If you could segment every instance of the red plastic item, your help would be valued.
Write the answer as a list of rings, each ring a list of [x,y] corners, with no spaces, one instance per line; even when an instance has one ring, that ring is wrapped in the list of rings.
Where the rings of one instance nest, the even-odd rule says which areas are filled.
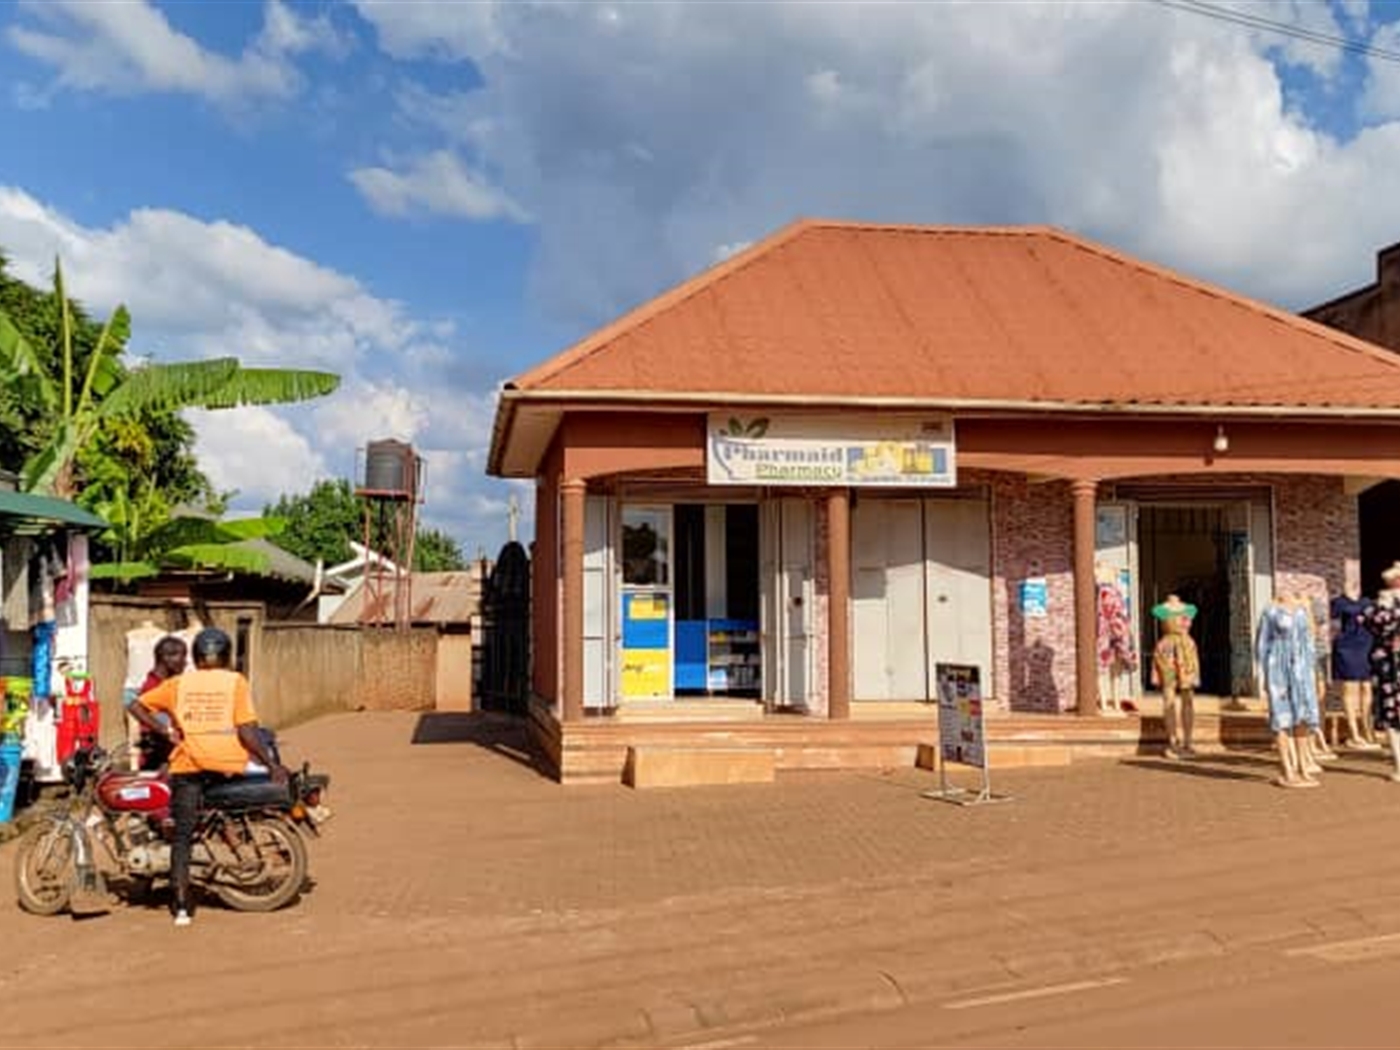
[[[171,791],[168,781],[151,773],[128,773],[108,772],[97,781],[97,792],[103,805],[115,812],[140,812],[164,815],[169,808],[171,800]]]
[[[57,726],[57,758],[60,763],[66,761],[80,745],[95,745],[99,736],[100,722],[100,709],[94,695],[93,682],[89,677],[65,677],[65,690]]]

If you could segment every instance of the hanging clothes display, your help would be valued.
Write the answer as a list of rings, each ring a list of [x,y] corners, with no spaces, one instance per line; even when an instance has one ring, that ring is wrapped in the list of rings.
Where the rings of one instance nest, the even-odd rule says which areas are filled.
[[[1391,601],[1377,601],[1366,610],[1364,623],[1371,636],[1370,667],[1374,686],[1373,701],[1374,723],[1378,728],[1400,729],[1400,608]]]
[[[1260,620],[1256,637],[1256,655],[1268,701],[1271,728],[1274,732],[1289,731],[1301,726],[1318,727],[1320,718],[1315,671],[1316,654],[1312,622],[1305,606],[1276,602],[1267,607]]]
[[[1100,670],[1111,672],[1119,670],[1135,670],[1137,666],[1137,656],[1132,634],[1130,616],[1121,590],[1115,583],[1099,583],[1098,588],[1098,654]]]
[[[1329,618],[1337,624],[1337,633],[1332,644],[1332,677],[1338,681],[1371,681],[1370,655],[1374,640],[1367,625],[1370,611],[1374,604],[1371,600],[1363,597],[1351,598],[1345,595],[1339,595],[1331,601]]]

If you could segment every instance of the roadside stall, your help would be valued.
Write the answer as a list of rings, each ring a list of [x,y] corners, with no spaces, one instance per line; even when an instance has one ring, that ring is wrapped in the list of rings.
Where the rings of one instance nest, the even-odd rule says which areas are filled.
[[[35,783],[54,783],[62,780],[61,763],[85,740],[96,739],[99,730],[97,702],[88,673],[89,535],[107,528],[102,519],[69,501],[0,488],[0,694],[5,699],[0,725],[0,822],[11,819],[23,769]]]

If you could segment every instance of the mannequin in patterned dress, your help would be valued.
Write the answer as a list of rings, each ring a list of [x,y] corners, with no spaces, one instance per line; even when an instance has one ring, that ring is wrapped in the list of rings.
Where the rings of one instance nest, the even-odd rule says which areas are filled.
[[[1373,711],[1374,725],[1388,734],[1395,767],[1389,778],[1400,783],[1400,561],[1382,573],[1384,588],[1366,614],[1365,625],[1374,639],[1370,657],[1373,685]]]
[[[1152,608],[1152,614],[1159,622],[1162,633],[1153,651],[1152,682],[1162,689],[1164,721],[1168,739],[1164,754],[1168,757],[1195,757],[1192,741],[1194,714],[1194,689],[1200,685],[1200,667],[1198,651],[1189,631],[1198,609],[1174,594]]]
[[[1124,675],[1136,671],[1138,666],[1136,650],[1132,636],[1132,626],[1124,594],[1111,567],[1098,563],[1096,567],[1097,599],[1097,627],[1099,678],[1099,710],[1102,715],[1119,716],[1124,714],[1119,693],[1119,684]]]

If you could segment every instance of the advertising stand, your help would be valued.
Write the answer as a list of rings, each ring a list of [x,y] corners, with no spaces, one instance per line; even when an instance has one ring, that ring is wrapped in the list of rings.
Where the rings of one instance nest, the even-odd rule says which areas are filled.
[[[980,694],[979,670],[976,666],[940,663],[935,665],[939,713],[940,758],[939,765],[940,788],[921,793],[924,797],[964,805],[1009,801],[1011,796],[994,794],[991,789],[986,741],[983,703]],[[971,790],[950,784],[948,777],[949,762],[980,769],[982,774],[981,790]]]

